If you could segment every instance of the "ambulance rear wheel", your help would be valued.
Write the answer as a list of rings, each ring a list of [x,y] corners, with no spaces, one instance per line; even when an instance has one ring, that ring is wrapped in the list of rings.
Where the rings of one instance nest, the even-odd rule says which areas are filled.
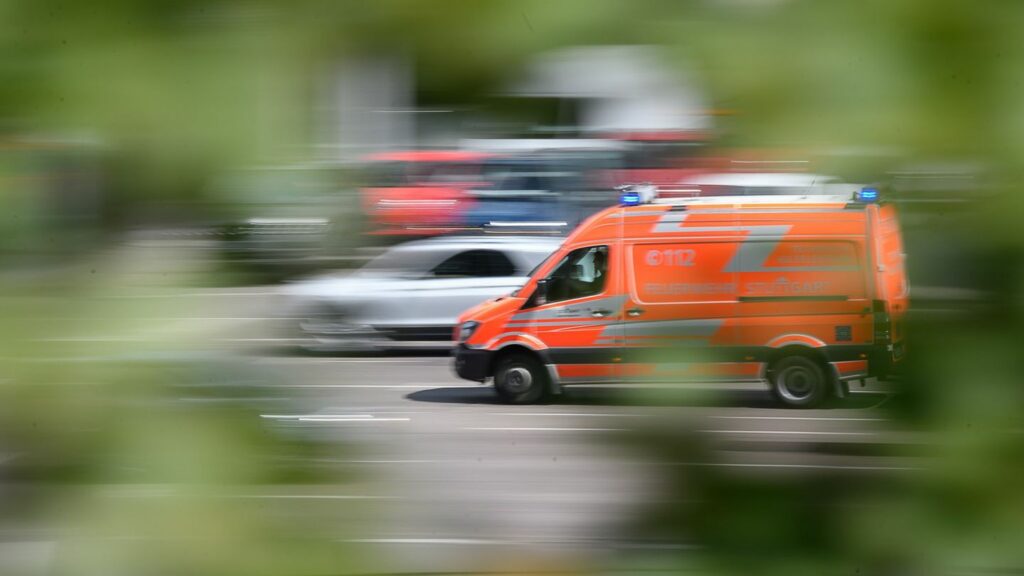
[[[543,365],[534,357],[524,353],[513,353],[499,359],[494,374],[494,385],[499,398],[508,403],[519,404],[526,404],[538,402],[544,397],[548,387],[547,376]]]
[[[797,355],[783,357],[770,368],[770,380],[772,392],[781,403],[787,406],[801,408],[809,408],[819,405],[828,397],[830,383],[826,372],[820,362],[807,356]]]

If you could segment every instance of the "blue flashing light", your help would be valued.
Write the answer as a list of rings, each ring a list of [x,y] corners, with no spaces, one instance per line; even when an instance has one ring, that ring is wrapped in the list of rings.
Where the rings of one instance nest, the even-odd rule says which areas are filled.
[[[879,201],[879,193],[878,189],[870,187],[865,187],[855,193],[855,199],[859,202],[870,203]]]
[[[632,190],[624,192],[620,196],[620,204],[627,206],[635,206],[641,204],[641,196],[639,192]]]

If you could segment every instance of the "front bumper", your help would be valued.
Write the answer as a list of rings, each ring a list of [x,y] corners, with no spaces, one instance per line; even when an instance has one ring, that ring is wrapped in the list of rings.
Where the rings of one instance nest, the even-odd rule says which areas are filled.
[[[463,379],[480,382],[484,382],[491,375],[490,371],[493,352],[488,350],[473,349],[469,348],[463,344],[459,344],[454,351],[454,369],[457,375]]]

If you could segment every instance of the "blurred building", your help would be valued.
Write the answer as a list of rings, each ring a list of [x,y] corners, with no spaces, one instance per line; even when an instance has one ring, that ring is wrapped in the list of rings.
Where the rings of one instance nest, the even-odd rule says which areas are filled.
[[[555,111],[529,119],[528,132],[610,137],[635,140],[655,137],[684,139],[708,133],[712,126],[708,100],[702,85],[684,63],[666,61],[657,48],[646,46],[581,46],[539,54],[522,69],[509,71],[506,87],[496,90],[501,99],[535,102],[534,110]],[[347,59],[323,71],[318,91],[315,115],[321,159],[350,160],[374,152],[422,146],[456,145],[461,138],[496,134],[482,126],[503,126],[505,109],[498,101],[474,111],[424,108],[416,100],[416,78],[411,58],[400,54],[383,54]],[[468,115],[474,117],[474,123],[463,122]]]
[[[581,132],[622,135],[650,132],[707,132],[711,127],[708,99],[693,74],[686,71],[687,67],[675,61],[670,66],[652,46],[587,46],[562,49],[539,56],[527,68],[525,74],[508,89],[508,95],[529,98],[551,98],[561,100],[566,120],[573,119]]]
[[[354,160],[368,153],[413,146],[416,141],[415,81],[410,60],[402,55],[383,55],[350,57],[322,71],[314,116],[316,124],[318,155],[322,160]]]

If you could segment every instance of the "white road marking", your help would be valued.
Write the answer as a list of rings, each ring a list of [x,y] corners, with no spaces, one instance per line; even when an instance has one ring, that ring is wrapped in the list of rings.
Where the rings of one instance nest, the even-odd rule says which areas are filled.
[[[323,460],[329,462],[349,464],[405,464],[450,463],[459,462],[452,460]]]
[[[315,500],[369,500],[392,499],[398,499],[398,497],[390,496],[356,495],[325,495],[303,494],[258,494],[254,495],[231,495],[230,498],[257,499],[292,499]]]
[[[693,466],[726,467],[767,468],[819,469],[857,470],[892,471],[908,471],[921,470],[924,468],[916,467],[877,466],[835,465],[799,464],[753,463],[690,463],[683,462],[674,465]]]
[[[522,416],[526,417],[535,416],[566,417],[642,417],[638,414],[624,414],[602,413],[577,413],[565,412],[561,413],[547,412],[489,412],[488,415],[505,416]]]
[[[462,430],[485,431],[623,431],[626,429],[616,428],[573,428],[551,427],[463,427]]]
[[[806,431],[786,430],[782,431],[776,430],[699,430],[699,432],[705,433],[728,434],[767,434],[790,435],[839,435],[862,436],[877,436],[879,432],[843,432],[821,431]]]
[[[329,417],[305,417],[303,418],[299,418],[298,421],[309,422],[334,422],[363,423],[391,422],[404,421],[410,421],[410,418],[382,418],[360,419]]]
[[[261,414],[260,417],[267,419],[293,419],[297,420],[302,418],[317,417],[347,418],[352,419],[371,419],[375,417],[370,414],[296,414],[290,415],[268,414]]]
[[[484,390],[488,390],[493,389],[489,386],[477,383],[470,383],[463,381],[454,381],[436,382],[406,382],[401,385],[406,386],[438,387],[474,388]]]
[[[512,544],[515,542],[502,540],[459,538],[373,538],[371,539],[356,539],[344,540],[345,542],[356,543],[385,544],[425,544],[434,545],[438,544],[461,545],[487,545]]]
[[[709,418],[720,419],[734,419],[781,420],[806,421],[888,421],[887,419],[881,418],[865,418],[843,417],[810,417],[788,416],[759,416],[755,415],[749,416],[723,415],[714,415]]]
[[[467,385],[449,384],[446,383],[442,384],[404,384],[400,385],[388,384],[290,384],[279,386],[282,388],[341,388],[339,389],[352,388],[356,389],[365,388],[388,389],[421,389],[445,387],[446,388],[483,388],[476,385]]]
[[[363,363],[412,364],[430,364],[439,366],[450,364],[450,358],[433,358],[429,357],[421,358],[361,358],[357,357],[353,358],[318,358],[302,357],[292,358],[284,357],[278,358],[264,357],[256,360],[257,363],[300,363],[304,364],[321,363]],[[426,360],[439,360],[441,361],[429,362]]]
[[[507,221],[490,221],[487,225],[494,227],[553,227],[566,226],[568,222],[562,221],[546,221],[542,222],[536,221],[525,222]]]
[[[215,341],[228,342],[279,342],[283,343],[298,342],[304,342],[308,340],[302,338],[216,338]]]
[[[368,414],[315,414],[293,415],[267,415],[261,414],[260,418],[283,420],[309,422],[341,422],[364,423],[410,421],[410,418],[395,418],[393,417],[381,418]]]
[[[765,384],[761,382],[749,382],[745,381],[733,382],[729,381],[717,382],[689,382],[665,383],[649,382],[649,383],[613,381],[605,383],[567,384],[566,387],[570,389],[646,389],[665,390],[698,391],[712,390],[717,391],[765,391]]]

